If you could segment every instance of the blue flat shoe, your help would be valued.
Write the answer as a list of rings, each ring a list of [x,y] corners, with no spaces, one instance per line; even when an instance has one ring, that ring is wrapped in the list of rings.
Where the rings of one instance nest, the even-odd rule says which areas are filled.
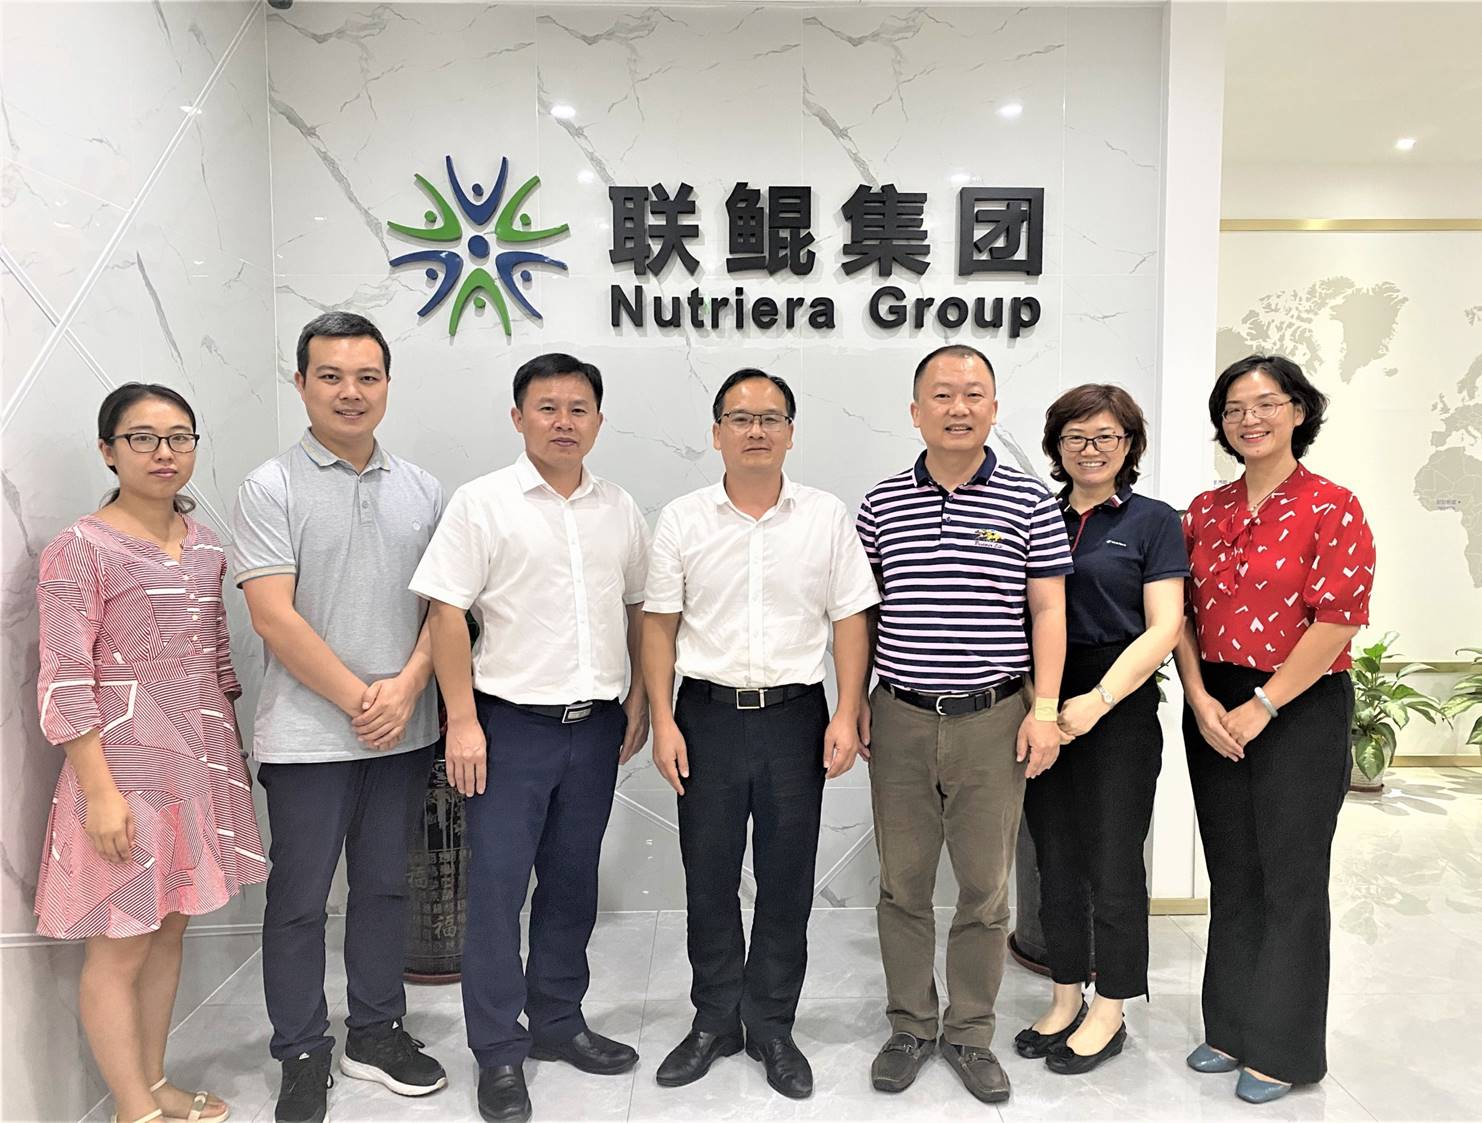
[[[1238,1061],[1212,1048],[1206,1043],[1201,1043],[1186,1058],[1187,1065],[1199,1073],[1225,1073],[1236,1070],[1239,1066]]]
[[[1251,1075],[1248,1070],[1242,1069],[1236,1085],[1236,1095],[1246,1102],[1254,1104],[1267,1103],[1280,1098],[1288,1093],[1293,1085],[1287,1083],[1264,1080]]]

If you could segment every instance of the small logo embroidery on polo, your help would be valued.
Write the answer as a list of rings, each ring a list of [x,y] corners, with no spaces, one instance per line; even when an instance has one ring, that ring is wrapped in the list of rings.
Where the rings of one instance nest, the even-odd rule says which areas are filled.
[[[1106,545],[1127,548],[1127,543],[1112,539],[1106,539]]]
[[[991,546],[1001,546],[1003,539],[1003,535],[999,532],[986,528],[975,530],[975,537],[978,541]]]

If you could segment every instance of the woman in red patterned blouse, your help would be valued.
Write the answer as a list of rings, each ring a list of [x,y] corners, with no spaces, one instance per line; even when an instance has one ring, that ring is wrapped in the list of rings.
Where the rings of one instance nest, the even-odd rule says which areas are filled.
[[[115,1099],[118,1119],[218,1123],[229,1109],[217,1098],[176,1089],[164,1079],[163,1062],[188,918],[220,908],[245,884],[266,880],[266,868],[232,704],[242,690],[232,669],[222,590],[225,555],[212,531],[185,516],[193,504],[177,494],[190,478],[195,463],[195,416],[185,400],[167,387],[129,383],[107,396],[99,414],[99,446],[120,487],[99,510],[62,531],[42,553],[37,594],[40,620],[39,713],[43,734],[67,752],[49,817],[35,906],[41,935],[87,941],[80,991],[80,1015],[100,1071]]]
[[[1191,782],[1211,883],[1211,914],[1203,994],[1205,1040],[1187,1059],[1197,1071],[1222,1072],[1242,1068],[1236,1094],[1251,1102],[1265,1102],[1326,1075],[1325,1030],[1329,967],[1328,857],[1350,770],[1349,735],[1353,706],[1349,643],[1367,620],[1375,560],[1373,538],[1358,501],[1349,491],[1309,471],[1298,462],[1321,428],[1327,400],[1289,359],[1251,355],[1222,372],[1208,403],[1218,442],[1246,466],[1242,478],[1196,497],[1183,520],[1191,564],[1185,633],[1175,653],[1186,701],[1184,731]]]

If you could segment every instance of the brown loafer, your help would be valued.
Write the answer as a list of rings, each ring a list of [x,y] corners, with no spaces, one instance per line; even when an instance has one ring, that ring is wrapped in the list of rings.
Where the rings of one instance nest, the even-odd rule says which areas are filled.
[[[904,1091],[915,1081],[921,1068],[935,1050],[936,1042],[932,1039],[921,1039],[903,1030],[893,1034],[874,1059],[871,1070],[872,1085],[877,1091],[896,1093]]]
[[[986,1103],[999,1103],[1007,1101],[1010,1096],[1010,1083],[1007,1075],[991,1050],[972,1046],[960,1046],[952,1044],[943,1037],[940,1045],[942,1054],[958,1075],[967,1091],[980,1101]]]

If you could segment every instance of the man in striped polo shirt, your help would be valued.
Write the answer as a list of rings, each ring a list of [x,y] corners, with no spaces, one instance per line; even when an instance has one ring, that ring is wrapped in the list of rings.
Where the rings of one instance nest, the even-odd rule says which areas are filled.
[[[940,1024],[942,1052],[972,1095],[989,1104],[1009,1098],[1009,1080],[990,1049],[1006,952],[1008,883],[1026,781],[1053,765],[1062,741],[1056,722],[1066,639],[1064,576],[1073,570],[1063,519],[1052,495],[1039,480],[1000,463],[985,445],[997,413],[995,376],[986,356],[966,345],[947,345],[927,355],[915,370],[911,415],[927,448],[912,467],[881,482],[864,498],[857,527],[882,591],[874,649],[878,683],[862,716],[861,738],[868,748],[881,889],[877,915],[892,1035],[872,1064],[872,1085],[883,1092],[904,1091],[934,1049]],[[941,1020],[933,972],[935,937],[932,891],[944,840],[960,890],[947,948],[946,977],[949,1003]]]

